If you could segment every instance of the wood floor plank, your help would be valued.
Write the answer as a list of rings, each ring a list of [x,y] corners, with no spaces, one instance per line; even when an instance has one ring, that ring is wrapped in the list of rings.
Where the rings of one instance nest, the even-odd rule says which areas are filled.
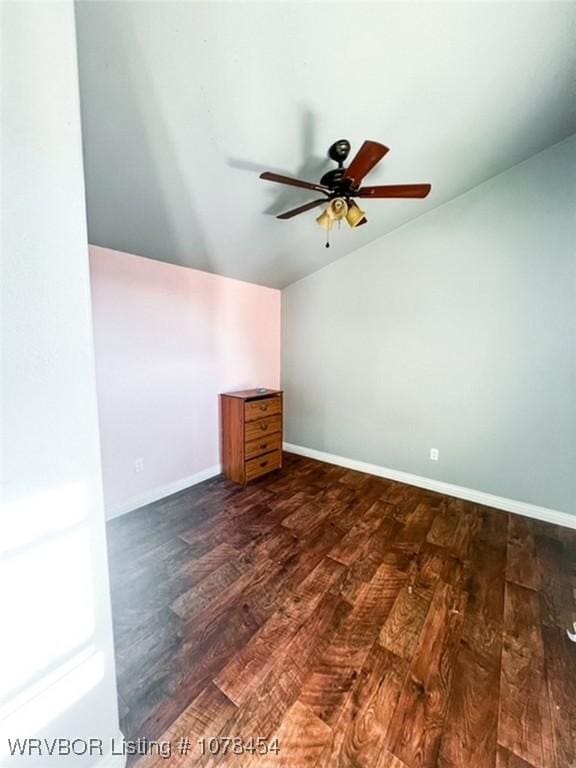
[[[501,746],[499,746],[497,753],[496,768],[534,768],[536,767],[528,763]]]
[[[369,582],[381,566],[385,564],[396,569],[395,563],[387,563],[387,558],[393,545],[397,533],[401,526],[394,517],[386,516],[370,537],[364,547],[359,550],[358,556],[351,567],[350,574],[352,581]]]
[[[171,604],[171,610],[183,619],[189,620],[202,611],[207,605],[218,597],[228,588],[236,584],[244,577],[242,584],[252,579],[250,571],[256,567],[251,560],[243,556],[239,556],[235,559],[224,563],[201,581],[181,595]],[[256,565],[261,568],[261,562]]]
[[[475,543],[471,557],[469,578],[465,586],[469,596],[466,619],[463,631],[463,636],[472,647],[481,652],[486,648],[486,643],[482,635],[484,627],[490,627],[496,624],[500,630],[504,617],[506,559],[507,555],[507,544],[505,538],[497,543],[488,543],[480,537]]]
[[[331,635],[332,628],[338,627],[347,617],[350,608],[335,596],[327,595],[312,615],[287,645],[282,654],[276,658],[276,663],[253,694],[239,707],[235,717],[224,726],[223,733],[232,733],[246,738],[255,734],[269,739],[280,726],[287,712],[299,697],[304,682],[316,662],[317,650],[325,634]],[[234,766],[234,758],[230,755],[206,761],[206,766]]]
[[[450,552],[447,548],[424,541],[411,564],[411,570],[413,574],[413,579],[432,586],[440,579],[445,582],[455,586],[463,579],[463,573],[464,563]]]
[[[374,768],[410,768],[406,764],[397,758],[397,757],[387,750],[384,750],[379,756],[376,763],[374,764]]]
[[[391,752],[413,768],[432,768],[436,765],[444,723],[448,709],[453,673],[453,662],[460,639],[466,601],[465,593],[439,581],[422,634],[422,641],[411,665],[409,674],[402,691],[391,727]]]
[[[576,647],[565,638],[566,624],[576,618],[576,535],[572,531],[347,469],[287,454],[283,470],[243,488],[217,477],[110,522],[107,528],[121,726],[127,738],[179,738],[183,731],[208,736],[280,736],[288,748],[270,764],[336,768],[575,768]],[[261,766],[247,753],[241,757],[191,754],[173,764],[185,768]]]
[[[328,553],[331,558],[345,565],[351,566],[359,556],[373,534],[380,526],[384,518],[383,516],[387,510],[387,506],[381,502],[376,501],[354,527],[346,533],[342,539]]]
[[[381,626],[389,612],[407,575],[383,565],[377,572],[371,581],[364,586],[346,621],[326,648],[300,694],[300,701],[305,704],[318,716],[330,725],[335,722],[379,632]]]
[[[477,539],[493,546],[499,547],[503,542],[507,542],[508,538],[508,528],[509,522],[508,517],[508,513],[474,503],[473,508],[479,521]]]
[[[543,635],[549,705],[552,722],[552,731],[550,737],[556,758],[557,768],[573,768],[576,764],[576,646],[570,642],[563,628],[552,626],[544,626]]]
[[[566,628],[571,626],[576,605],[576,601],[571,588],[569,552],[561,540],[546,535],[539,535],[534,538],[540,576],[540,588],[542,619],[544,625]]]
[[[364,517],[367,513],[376,514],[379,510],[381,522],[388,517],[392,517],[395,509],[395,507],[381,498],[381,490],[379,484],[369,483],[365,483],[356,494],[352,495],[346,502],[338,504],[333,515],[333,519],[337,526],[346,533],[352,530]],[[372,509],[374,504],[378,504],[378,510]],[[361,542],[357,550],[361,550],[362,544]]]
[[[422,496],[422,492],[414,493],[414,488],[405,484],[394,481],[389,481],[389,484],[383,495],[383,499],[389,503],[393,504],[398,507],[399,515],[400,520],[404,520],[407,515],[412,512],[417,504],[424,501]]]
[[[433,522],[427,534],[426,539],[429,543],[435,544],[446,548],[451,549],[456,547],[459,539],[459,526],[462,515],[462,511],[458,506],[455,499],[446,499],[437,515],[435,515]]]
[[[247,759],[236,762],[244,768],[315,768],[322,753],[331,740],[332,736],[332,731],[325,723],[314,715],[307,707],[296,701],[288,711],[283,719],[280,728],[271,736],[271,741],[277,740],[279,747],[279,753],[270,752],[263,756],[250,755]]]
[[[389,728],[408,669],[407,662],[375,644],[372,649],[341,714],[335,726],[335,735],[330,754],[324,755],[323,768],[336,765],[346,768],[371,768],[378,763],[388,744]]]
[[[480,656],[464,641],[460,646],[454,669],[454,682],[448,711],[443,730],[438,761],[438,768],[458,768],[472,763],[476,768],[493,768],[495,758],[497,739],[499,684],[499,666],[486,656]]]
[[[260,615],[267,617],[280,608],[291,595],[324,558],[341,534],[338,529],[325,522],[318,524],[315,529],[311,529],[304,538],[298,538],[294,552],[290,553],[288,558],[281,558],[277,563],[280,567],[271,579],[246,592],[246,597],[253,609],[258,611]]]
[[[506,576],[507,580],[530,589],[537,590],[541,587],[541,574],[539,561],[536,554],[536,547],[531,520],[511,513],[509,519],[509,531],[508,558]]]
[[[437,508],[433,507],[426,503],[420,503],[408,514],[401,529],[395,539],[394,544],[395,548],[401,550],[408,550],[412,552],[417,552],[420,548],[424,540],[427,540],[428,533],[435,519],[439,513]],[[439,538],[436,534],[434,538]]]
[[[402,588],[380,632],[379,641],[382,647],[399,656],[408,660],[412,659],[416,650],[435,590],[435,584],[418,583],[414,584],[410,583]]]
[[[150,739],[158,738],[212,680],[229,659],[242,648],[261,626],[246,605],[242,604],[231,609],[221,620],[210,627],[200,626],[196,634],[190,633],[177,653],[173,654],[167,663],[163,678],[158,685],[144,695],[143,702],[138,701],[136,709],[132,712],[130,734],[136,726],[139,734]],[[138,714],[142,704],[146,705],[146,697],[149,697],[149,706],[144,706],[142,715]]]
[[[244,647],[215,678],[216,685],[237,705],[241,704],[258,686],[276,661],[276,654],[280,652],[314,611],[327,593],[342,578],[344,567],[329,558],[324,558],[284,604],[264,625]]]
[[[140,639],[133,647],[133,656],[128,660],[120,661],[119,670],[117,674],[117,682],[119,693],[128,701],[134,701],[164,678],[167,661],[178,651],[181,646],[182,640],[180,631],[175,631],[169,623],[164,624],[156,622],[148,626],[149,632],[144,639]],[[144,666],[140,663],[142,658],[146,658],[148,662]]]
[[[370,582],[379,568],[385,565],[395,571],[402,569],[397,568],[395,558],[390,563],[388,558],[395,536],[401,526],[394,517],[386,516],[364,544],[358,551],[357,557],[349,569],[342,586],[342,594],[350,603],[355,603],[359,595],[363,590],[366,583]]]
[[[551,768],[546,764],[543,739],[550,716],[545,674],[544,651],[540,623],[539,597],[535,591],[511,582],[506,582],[504,632],[500,694],[500,708],[498,734],[498,742],[510,751],[538,768]]]
[[[257,559],[261,557],[265,557],[270,560],[277,563],[285,563],[301,549],[301,541],[296,534],[278,523],[254,535],[250,543],[243,548],[243,553]]]
[[[439,514],[435,518],[426,539],[430,543],[441,547],[446,550],[454,557],[465,562],[468,558],[470,548],[480,521],[473,506],[459,499],[447,498],[442,504]]]
[[[239,556],[240,552],[230,544],[223,542],[212,549],[199,558],[192,559],[188,559],[179,570],[180,574],[188,579],[189,588],[191,588],[214,571],[230,562],[235,560]]]
[[[261,537],[257,543],[248,547],[233,561],[223,565],[181,596],[171,604],[171,609],[187,622],[196,621],[203,624],[208,624],[217,616],[236,603],[242,595],[254,592],[260,585],[269,583],[271,579],[281,573],[284,578],[305,557],[296,540],[292,541],[280,560],[270,559],[269,554],[275,555],[276,540],[274,527],[268,537]],[[324,554],[322,549],[318,555],[317,547],[318,541],[316,537],[311,537],[312,542],[306,555],[310,571],[316,564],[315,556],[319,558]],[[283,536],[289,535],[284,531]],[[325,547],[330,547],[330,542]]]
[[[262,487],[246,488],[246,493],[242,494],[237,491],[227,499],[225,504],[216,504],[216,508],[211,506],[212,514],[205,517],[200,523],[180,532],[180,538],[190,545],[194,557],[200,557],[208,551],[224,541],[231,543],[248,541],[245,535],[246,524],[249,520],[253,525],[260,517],[264,517],[270,509],[267,502],[274,499],[274,495]]]
[[[475,541],[471,557],[471,575],[467,587],[467,603],[462,632],[462,636],[454,666],[454,677],[448,712],[442,734],[438,764],[438,768],[458,768],[472,763],[476,768],[494,768],[497,744],[501,654],[504,622],[504,594],[506,558],[506,540],[503,536],[500,542],[494,539],[490,543],[479,538]]]
[[[324,504],[314,501],[310,501],[300,507],[288,516],[284,518],[283,523],[284,526],[305,534],[308,529],[316,526],[326,518],[330,512],[331,508],[330,504]]]
[[[198,738],[209,737],[214,733],[218,733],[224,724],[232,718],[236,710],[235,706],[216,686],[209,684],[180,715],[160,737],[159,742],[169,742],[172,748],[169,763],[164,756],[157,754],[146,755],[137,762],[138,768],[164,768],[169,764],[170,768],[183,768],[191,763],[199,754]],[[186,754],[185,750],[179,751],[178,744],[182,738],[190,740],[190,753]]]
[[[358,496],[357,492],[339,482],[325,484],[319,491],[316,487],[313,500],[321,504],[328,503],[337,502],[341,505],[346,505],[357,500]]]

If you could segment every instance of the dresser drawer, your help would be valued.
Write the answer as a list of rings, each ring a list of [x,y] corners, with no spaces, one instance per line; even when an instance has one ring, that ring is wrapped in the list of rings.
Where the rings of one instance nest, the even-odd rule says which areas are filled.
[[[245,477],[247,481],[258,477],[281,467],[282,459],[282,454],[280,450],[246,461],[245,468]]]
[[[248,422],[281,413],[282,407],[281,397],[273,397],[271,398],[265,398],[245,403],[245,421]]]
[[[245,448],[245,459],[247,460],[275,450],[281,450],[281,434],[279,433],[269,435],[265,434],[264,436],[246,443]]]
[[[253,421],[245,423],[245,441],[248,442],[267,435],[281,432],[282,426],[282,419],[281,415],[276,415]]]

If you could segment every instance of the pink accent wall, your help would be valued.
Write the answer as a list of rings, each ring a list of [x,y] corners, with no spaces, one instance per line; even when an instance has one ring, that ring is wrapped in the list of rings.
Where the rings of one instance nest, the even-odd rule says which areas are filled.
[[[97,382],[105,504],[108,518],[185,486],[199,473],[210,472],[220,463],[218,394],[223,391],[259,386],[278,388],[280,379],[280,291],[104,248],[90,246],[90,259]],[[134,461],[143,459],[143,470],[136,473]]]

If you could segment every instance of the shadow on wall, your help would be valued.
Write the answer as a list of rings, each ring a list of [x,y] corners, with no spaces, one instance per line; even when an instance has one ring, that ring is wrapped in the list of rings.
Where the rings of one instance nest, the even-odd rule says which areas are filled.
[[[262,158],[262,164],[229,157],[228,162],[229,166],[238,170],[247,171],[258,175],[263,171],[267,170],[317,183],[325,172],[335,166],[327,156],[322,157],[313,154],[315,145],[316,118],[313,112],[307,107],[302,107],[301,119],[302,123],[302,136],[300,152],[301,161],[296,171],[292,170],[288,171],[271,167],[266,163],[266,159]],[[284,211],[307,202],[306,190],[286,186],[276,185],[269,182],[259,181],[268,187],[272,203],[262,212],[267,215],[274,216]],[[282,141],[282,135],[278,135],[278,141]],[[295,146],[294,151],[295,160],[297,154]]]
[[[184,183],[184,178],[198,176],[193,173],[185,173],[163,115],[161,102],[155,95],[154,82],[130,20],[130,4],[114,4],[101,14],[98,3],[76,3],[76,22],[79,40],[98,41],[98,45],[79,45],[79,71],[81,91],[90,90],[90,99],[81,99],[83,142],[89,243],[185,265],[192,248],[197,269],[213,271],[210,243],[202,226],[192,190]],[[182,113],[190,123],[195,119],[191,102]],[[195,149],[191,145],[186,161],[193,164]]]

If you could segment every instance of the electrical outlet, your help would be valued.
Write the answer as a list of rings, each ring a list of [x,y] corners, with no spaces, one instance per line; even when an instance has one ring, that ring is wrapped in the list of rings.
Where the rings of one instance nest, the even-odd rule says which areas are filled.
[[[430,451],[430,460],[437,461],[439,460],[439,450],[435,448],[431,448]]]
[[[137,474],[138,473],[142,472],[144,469],[144,465],[143,458],[138,458],[134,460],[134,470]]]

